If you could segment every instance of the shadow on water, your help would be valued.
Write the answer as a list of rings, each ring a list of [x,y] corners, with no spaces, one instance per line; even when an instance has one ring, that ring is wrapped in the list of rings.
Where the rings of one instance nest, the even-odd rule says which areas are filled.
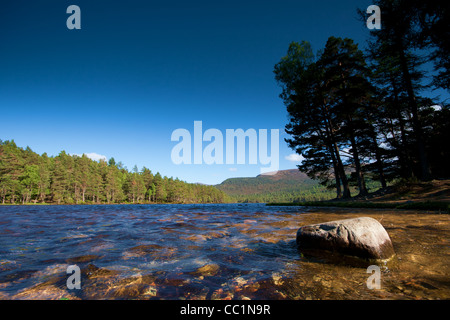
[[[289,261],[301,258],[301,256],[298,251],[296,241],[294,240],[286,241],[282,240],[275,243],[262,241],[252,242],[249,243],[248,248],[253,251],[254,254],[264,260],[276,260],[282,262]]]
[[[315,250],[299,248],[295,240],[291,240],[289,241],[279,241],[275,243],[260,241],[261,242],[251,243],[249,246],[253,251],[256,256],[260,256],[263,260],[267,259],[279,262],[281,269],[284,265],[282,264],[290,263],[296,261],[300,263],[303,262],[322,264],[353,267],[360,268],[367,268],[371,265],[388,266],[393,266],[395,262],[395,258],[389,261],[377,262],[345,255],[335,252],[324,250]]]

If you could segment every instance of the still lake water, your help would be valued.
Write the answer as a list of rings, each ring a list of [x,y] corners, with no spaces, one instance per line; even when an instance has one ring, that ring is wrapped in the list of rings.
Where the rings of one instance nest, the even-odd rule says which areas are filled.
[[[450,215],[409,211],[287,207],[272,207],[261,204],[215,204],[211,205],[122,205],[58,206],[0,206],[0,299],[450,299]],[[381,290],[368,290],[366,282],[369,275],[365,266],[352,265],[341,259],[336,260],[331,256],[316,257],[306,256],[298,252],[295,242],[296,231],[302,225],[355,217],[370,216],[381,222],[389,233],[397,254],[391,262],[381,267]],[[69,276],[66,272],[69,265],[78,265],[81,270],[81,290],[68,290],[66,284]]]

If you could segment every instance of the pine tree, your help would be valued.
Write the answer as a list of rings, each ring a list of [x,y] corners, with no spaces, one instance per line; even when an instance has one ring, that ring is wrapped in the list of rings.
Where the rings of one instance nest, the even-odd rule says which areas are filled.
[[[415,156],[418,160],[419,164],[418,174],[419,178],[426,181],[431,179],[431,175],[425,143],[425,138],[420,113],[422,106],[418,102],[420,99],[419,94],[422,88],[423,74],[419,69],[424,60],[414,51],[416,50],[418,34],[415,28],[415,17],[417,13],[412,5],[410,1],[400,0],[379,0],[374,3],[382,8],[383,16],[383,26],[381,31],[371,33],[372,40],[371,45],[372,52],[378,52],[378,57],[375,58],[395,61],[398,65],[397,77],[385,81],[398,81],[396,89],[398,94],[404,94],[407,104],[407,110],[411,115],[411,126],[414,132]]]
[[[33,196],[37,195],[37,188],[40,180],[39,175],[39,167],[36,165],[25,165],[25,169],[23,173],[19,178],[21,183],[23,187],[22,192],[22,203],[24,204],[30,202]]]
[[[375,90],[371,85],[369,81],[369,71],[366,64],[363,52],[359,50],[357,45],[350,39],[345,39],[330,37],[320,58],[318,63],[324,70],[324,76],[325,88],[333,97],[333,103],[331,107],[340,128],[341,141],[344,145],[348,142],[349,151],[352,156],[350,160],[355,169],[355,174],[360,195],[365,195],[368,193],[365,183],[362,165],[360,140],[366,139],[367,127],[370,125],[367,118],[367,107]]]
[[[329,179],[328,171],[331,166],[333,168],[337,197],[341,198],[341,182],[344,188],[343,198],[350,197],[350,191],[342,162],[340,158],[339,147],[335,134],[337,130],[334,124],[334,117],[329,107],[331,97],[324,89],[323,75],[324,71],[316,62],[310,44],[304,41],[300,44],[294,42],[290,44],[287,55],[276,65],[274,71],[276,79],[281,86],[283,90],[280,96],[284,101],[289,115],[289,122],[286,126],[286,132],[293,137],[285,140],[289,146],[306,159],[300,167],[301,170],[307,172],[310,177],[322,179],[322,183],[328,183]]]
[[[86,193],[88,189],[90,180],[91,180],[90,174],[91,172],[90,167],[90,163],[92,160],[88,158],[84,153],[81,157],[77,157],[76,160],[76,178],[80,188],[81,196],[81,200],[84,204],[86,201]]]

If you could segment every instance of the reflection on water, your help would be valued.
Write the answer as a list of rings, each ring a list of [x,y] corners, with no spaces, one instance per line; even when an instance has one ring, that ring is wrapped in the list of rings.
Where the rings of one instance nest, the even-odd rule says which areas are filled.
[[[449,216],[402,211],[285,207],[269,207],[259,204],[223,205],[125,205],[103,206],[0,206],[0,299],[450,299],[449,254]],[[382,223],[391,237],[397,256],[388,265],[382,266],[381,290],[368,290],[366,282],[369,275],[364,267],[351,266],[339,258],[337,263],[331,256],[311,257],[298,252],[295,243],[296,230],[302,225],[360,216],[371,216]],[[68,290],[66,286],[68,265],[77,264],[81,269],[81,290]]]

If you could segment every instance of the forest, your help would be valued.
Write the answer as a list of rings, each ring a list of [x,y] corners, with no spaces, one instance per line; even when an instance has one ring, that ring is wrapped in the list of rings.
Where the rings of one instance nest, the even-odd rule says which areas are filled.
[[[449,6],[443,1],[396,0],[378,0],[373,3],[381,8],[381,20],[382,30],[367,31],[370,35],[364,53],[352,39],[346,38],[330,37],[324,48],[315,53],[308,41],[291,43],[286,55],[274,67],[275,78],[282,89],[281,97],[287,109],[289,121],[285,128],[290,137],[286,141],[290,147],[305,158],[298,169],[328,188],[334,189],[336,198],[351,198],[353,186],[357,186],[358,196],[366,196],[368,192],[367,179],[378,181],[382,188],[395,179],[426,181],[434,179],[448,179],[450,175],[450,152],[447,145],[450,140],[450,112],[448,102],[437,95],[434,90],[449,91],[450,85],[449,69],[450,63],[450,49]],[[366,23],[367,15],[365,10],[358,10],[362,23]]]
[[[25,204],[29,203],[38,204],[80,204],[165,203],[220,203],[229,202],[230,198],[223,192],[211,186],[196,184],[190,184],[180,180],[161,176],[158,171],[155,175],[147,167],[140,170],[135,166],[132,171],[128,171],[121,162],[116,162],[114,158],[110,158],[108,162],[101,160],[96,162],[85,156],[70,155],[63,151],[57,156],[51,158],[45,153],[41,155],[34,152],[28,147],[24,149],[16,145],[14,141],[0,141],[0,204]]]

